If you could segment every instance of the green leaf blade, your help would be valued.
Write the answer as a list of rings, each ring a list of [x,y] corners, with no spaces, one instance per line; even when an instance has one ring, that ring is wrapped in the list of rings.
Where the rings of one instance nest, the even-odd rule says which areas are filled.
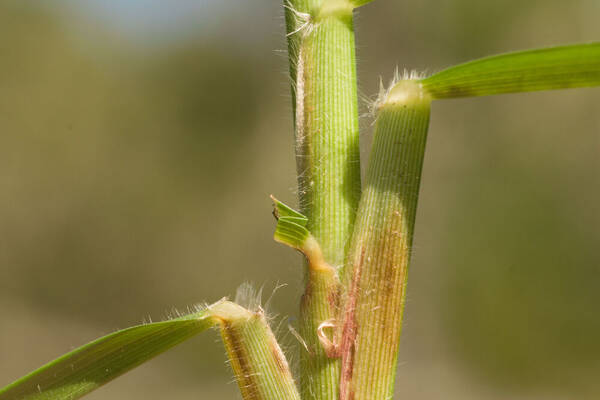
[[[421,83],[434,99],[441,99],[490,95],[523,92],[596,86],[600,85],[600,42],[531,50],[504,54],[480,59],[451,67],[422,80]]]
[[[0,390],[0,400],[73,400],[81,397],[106,383],[174,346],[211,327],[215,323],[205,311],[200,312],[172,320],[136,326],[112,333],[80,347],[43,366]]]

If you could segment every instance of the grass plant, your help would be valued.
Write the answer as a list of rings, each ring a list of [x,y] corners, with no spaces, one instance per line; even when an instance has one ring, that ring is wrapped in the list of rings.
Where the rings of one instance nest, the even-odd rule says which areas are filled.
[[[383,87],[373,107],[375,131],[364,183],[361,179],[355,46],[353,18],[357,8],[371,2],[367,0],[284,0],[294,115],[299,202],[298,211],[273,198],[276,223],[274,239],[304,254],[304,290],[299,309],[300,362],[299,375],[295,378],[259,304],[244,305],[224,299],[179,318],[129,328],[95,340],[49,363],[0,390],[0,400],[62,400],[79,398],[179,343],[211,327],[219,329],[243,398],[247,400],[291,399],[322,400],[383,400],[393,397],[395,377],[419,191],[432,102],[447,99],[600,85],[600,43],[579,44],[503,54],[454,66],[427,77],[414,73],[398,74],[388,88]]]

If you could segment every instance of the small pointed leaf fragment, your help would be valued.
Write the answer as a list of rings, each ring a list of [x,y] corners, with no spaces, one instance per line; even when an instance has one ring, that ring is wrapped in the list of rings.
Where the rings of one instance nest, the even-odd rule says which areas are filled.
[[[274,204],[273,214],[277,220],[277,224],[274,236],[275,241],[284,244],[301,251],[305,251],[304,246],[306,242],[311,235],[306,226],[309,220],[302,214],[276,199],[275,197],[271,196]]]
[[[273,215],[278,219],[282,217],[293,217],[297,219],[296,222],[305,227],[308,221],[307,217],[278,200],[273,196],[271,196],[274,206]]]

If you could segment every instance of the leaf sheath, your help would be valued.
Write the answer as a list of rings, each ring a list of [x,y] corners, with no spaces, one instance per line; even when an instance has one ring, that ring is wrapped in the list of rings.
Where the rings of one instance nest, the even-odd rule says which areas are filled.
[[[411,251],[417,202],[429,120],[430,100],[416,81],[401,82],[392,89],[378,114],[372,151],[370,157],[364,191],[359,208],[349,255],[348,268],[344,277],[345,293],[343,297],[344,311],[341,348],[342,365],[340,389],[340,400],[383,400],[392,398],[406,288],[406,280]]]
[[[226,302],[220,306],[213,308],[213,314],[219,321],[221,335],[234,373],[244,400],[301,400],[297,390],[286,359],[269,326],[261,308],[255,311],[248,310],[234,303]]]

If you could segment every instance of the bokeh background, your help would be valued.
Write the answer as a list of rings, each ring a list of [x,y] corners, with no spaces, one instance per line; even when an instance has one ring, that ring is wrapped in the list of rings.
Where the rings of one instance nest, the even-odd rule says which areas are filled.
[[[0,387],[45,362],[100,335],[147,320],[164,318],[174,309],[231,295],[242,282],[254,282],[271,301],[271,312],[278,314],[278,333],[293,362],[296,342],[285,326],[295,323],[301,280],[300,256],[273,242],[269,194],[296,203],[291,111],[282,11],[279,1],[159,0],[1,0],[0,11]],[[583,89],[441,102],[434,104],[423,178],[398,375],[397,399],[595,399],[600,397],[600,89]],[[360,95],[364,100],[376,93],[379,76],[389,80],[395,67],[432,71],[460,62],[498,52],[600,39],[600,3],[595,0],[505,0],[490,2],[474,0],[379,0],[361,9],[356,19]],[[239,399],[216,332],[209,332],[182,345],[92,394],[89,399]],[[372,127],[370,117],[361,118],[363,139],[368,143]]]

